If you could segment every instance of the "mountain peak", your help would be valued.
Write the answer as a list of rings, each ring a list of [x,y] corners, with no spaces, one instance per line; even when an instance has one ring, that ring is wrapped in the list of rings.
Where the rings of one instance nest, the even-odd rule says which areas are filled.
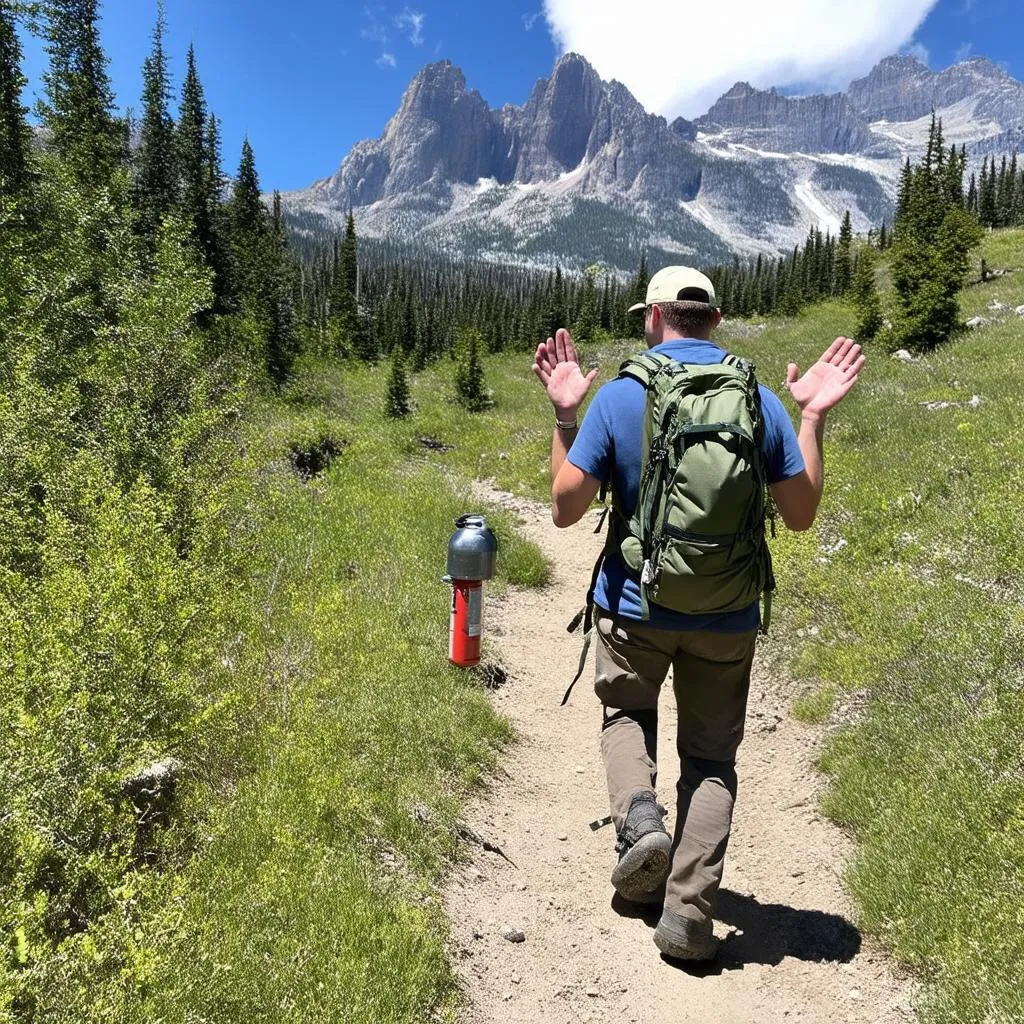
[[[461,92],[465,90],[466,82],[464,74],[461,69],[448,60],[444,60],[427,64],[416,73],[406,90],[406,95],[425,85],[435,88],[448,88],[453,92]]]

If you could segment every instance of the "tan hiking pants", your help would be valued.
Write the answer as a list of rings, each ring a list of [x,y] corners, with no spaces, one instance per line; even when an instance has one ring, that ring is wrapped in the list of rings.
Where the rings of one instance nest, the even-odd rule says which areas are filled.
[[[621,830],[633,794],[656,788],[657,707],[661,686],[671,665],[678,712],[677,747],[680,769],[677,785],[677,807],[665,908],[701,923],[712,919],[722,877],[737,787],[735,758],[742,736],[757,630],[736,634],[651,628],[597,609],[596,692],[605,709],[601,741],[613,820],[617,831]]]

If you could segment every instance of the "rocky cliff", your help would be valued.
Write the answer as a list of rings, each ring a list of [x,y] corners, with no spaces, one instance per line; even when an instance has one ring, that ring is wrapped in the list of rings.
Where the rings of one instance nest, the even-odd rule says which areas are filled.
[[[936,73],[909,56],[889,57],[841,94],[792,97],[739,82],[695,122],[650,115],[621,83],[603,81],[584,58],[569,53],[558,60],[550,76],[537,82],[526,104],[492,110],[449,61],[427,65],[414,77],[380,138],[356,144],[333,176],[284,197],[286,213],[304,230],[329,227],[354,208],[364,234],[407,240],[481,258],[584,265],[599,258],[628,270],[646,248],[654,259],[721,259],[735,252],[780,251],[801,240],[812,223],[834,231],[847,207],[861,232],[890,217],[902,160],[922,153],[933,108],[943,118],[947,141],[967,144],[974,155],[1012,150],[1024,137],[1024,85],[984,58],[976,58]]]

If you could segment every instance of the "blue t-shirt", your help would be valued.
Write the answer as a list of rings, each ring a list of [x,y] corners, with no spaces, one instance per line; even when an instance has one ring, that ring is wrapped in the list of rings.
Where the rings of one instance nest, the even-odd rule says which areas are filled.
[[[632,516],[637,502],[641,467],[645,391],[641,384],[629,378],[611,380],[600,388],[588,409],[577,436],[567,456],[570,463],[600,480],[611,480],[623,503],[622,514]],[[764,423],[764,452],[768,483],[777,483],[803,472],[804,462],[793,425],[779,398],[769,389],[760,385]],[[605,558],[593,597],[597,606],[627,619],[642,620],[639,584],[633,577],[617,552]],[[655,628],[705,629],[717,632],[744,632],[760,625],[759,605],[756,601],[747,608],[733,612],[704,615],[687,615],[649,604],[650,618],[644,624]],[[682,363],[709,364],[723,361],[727,353],[711,342],[693,339],[668,340],[649,351],[669,356]]]

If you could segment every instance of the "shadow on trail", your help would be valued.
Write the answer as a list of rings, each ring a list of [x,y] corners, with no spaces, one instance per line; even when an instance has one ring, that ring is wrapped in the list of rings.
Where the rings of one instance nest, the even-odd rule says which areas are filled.
[[[755,898],[724,889],[720,893],[716,919],[738,930],[723,942],[718,958],[711,964],[686,964],[666,959],[666,962],[699,976],[708,976],[742,968],[748,964],[778,965],[787,957],[816,962],[850,962],[861,949],[861,936],[857,928],[842,916],[821,911],[797,909],[777,903],[761,903]],[[613,909],[622,916],[642,919],[652,928],[657,925],[661,907],[632,904],[616,896],[612,902]]]

